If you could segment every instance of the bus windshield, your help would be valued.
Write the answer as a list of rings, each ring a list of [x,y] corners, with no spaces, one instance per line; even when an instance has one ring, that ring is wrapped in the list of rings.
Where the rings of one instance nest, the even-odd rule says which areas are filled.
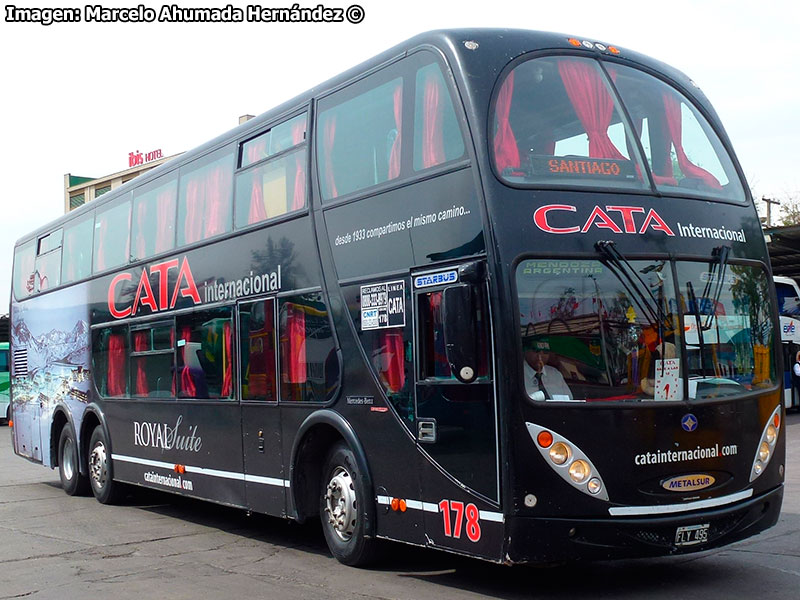
[[[550,56],[523,61],[508,73],[499,89],[492,116],[494,163],[501,180],[512,185],[572,186],[635,189],[650,189],[650,184],[645,173],[649,171],[657,189],[662,192],[744,201],[744,191],[728,153],[706,119],[685,96],[662,81],[630,67],[583,58]]]
[[[724,271],[702,262],[677,262],[677,291],[669,260],[634,260],[624,263],[595,260],[523,260],[516,269],[525,388],[532,401],[671,401],[740,395],[757,388],[774,386],[772,324],[769,313],[767,277],[762,269],[729,264]],[[684,335],[678,335],[682,316]]]

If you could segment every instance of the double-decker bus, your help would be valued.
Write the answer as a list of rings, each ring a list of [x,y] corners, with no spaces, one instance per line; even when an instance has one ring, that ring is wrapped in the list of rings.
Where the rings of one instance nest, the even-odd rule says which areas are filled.
[[[681,72],[639,54],[594,40],[518,30],[454,30],[420,35],[104,195],[18,241],[15,250],[11,318],[14,444],[16,453],[56,469],[68,495],[90,490],[103,504],[117,501],[127,485],[144,486],[299,521],[319,516],[331,553],[347,565],[365,564],[381,538],[507,563],[673,554],[705,550],[756,534],[776,523],[782,502],[785,452],[778,318],[767,252],[755,208],[727,136],[703,92]]]

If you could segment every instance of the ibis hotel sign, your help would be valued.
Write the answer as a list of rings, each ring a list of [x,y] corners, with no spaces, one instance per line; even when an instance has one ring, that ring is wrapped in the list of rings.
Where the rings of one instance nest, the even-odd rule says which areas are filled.
[[[161,149],[159,149],[144,153],[139,151],[129,152],[129,166],[130,168],[142,165],[163,158],[163,154]]]

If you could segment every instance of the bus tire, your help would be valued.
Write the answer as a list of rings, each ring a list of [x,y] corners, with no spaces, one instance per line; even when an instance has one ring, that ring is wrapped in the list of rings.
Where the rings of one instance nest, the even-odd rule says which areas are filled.
[[[341,563],[352,566],[364,566],[375,560],[375,540],[364,536],[365,522],[364,514],[368,500],[362,484],[362,475],[359,470],[352,450],[343,442],[338,442],[329,451],[322,474],[320,501],[320,514],[323,530],[327,544],[333,556]]]
[[[122,484],[113,480],[113,473],[109,446],[102,425],[98,425],[92,433],[89,446],[88,461],[89,480],[93,494],[98,501],[103,504],[115,504],[120,500],[122,493]]]
[[[59,437],[58,450],[58,456],[59,474],[63,490],[70,496],[86,495],[89,486],[88,477],[80,473],[80,468],[77,439],[72,424],[66,423],[62,429]]]

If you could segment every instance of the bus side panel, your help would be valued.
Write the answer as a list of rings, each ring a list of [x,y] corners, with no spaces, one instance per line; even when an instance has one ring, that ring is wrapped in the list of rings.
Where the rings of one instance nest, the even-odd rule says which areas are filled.
[[[88,283],[55,293],[29,299],[22,303],[13,302],[10,333],[11,347],[11,394],[13,409],[15,450],[18,454],[52,467],[57,461],[57,457],[51,455],[51,428],[54,409],[59,402],[67,406],[77,429],[89,400],[90,378],[90,340],[87,298]]]
[[[115,479],[209,500],[228,505],[245,507],[243,460],[241,434],[241,413],[239,404],[234,401],[222,402],[180,402],[170,401],[148,402],[138,400],[106,400],[106,420],[110,436]]]

